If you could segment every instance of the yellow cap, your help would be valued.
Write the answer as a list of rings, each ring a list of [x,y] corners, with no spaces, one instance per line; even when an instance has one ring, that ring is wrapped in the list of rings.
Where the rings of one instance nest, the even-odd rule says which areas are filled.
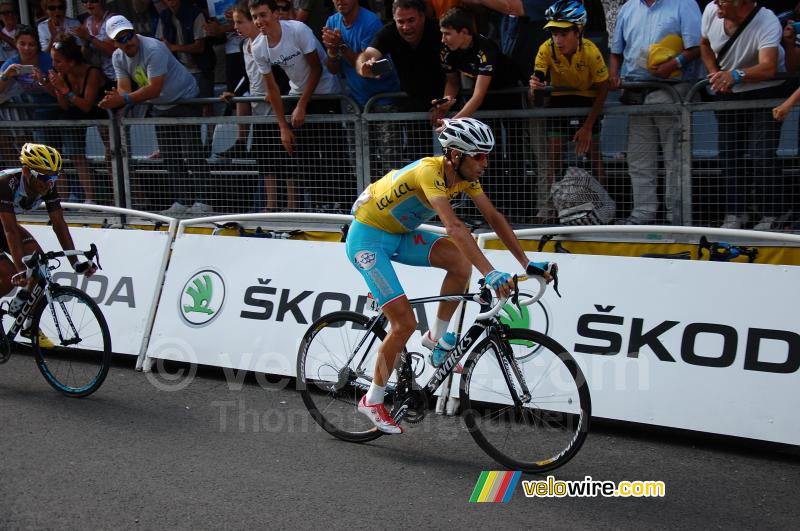
[[[649,48],[647,66],[649,70],[654,70],[656,66],[668,60],[673,58],[679,54],[684,50],[683,42],[681,36],[676,34],[669,34],[660,41],[651,45]],[[681,76],[681,72],[678,69],[671,74],[673,78]]]
[[[546,25],[542,28],[545,29],[552,27],[561,28],[567,29],[573,27],[579,28],[581,27],[571,22],[565,21],[548,21]]]

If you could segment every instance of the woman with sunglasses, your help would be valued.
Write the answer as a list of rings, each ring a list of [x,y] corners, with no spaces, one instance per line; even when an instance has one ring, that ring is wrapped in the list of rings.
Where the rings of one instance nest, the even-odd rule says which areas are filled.
[[[74,28],[69,31],[84,43],[84,53],[89,63],[102,69],[104,75],[109,79],[113,80],[115,76],[111,58],[115,48],[113,41],[107,36],[105,28],[106,21],[114,14],[106,9],[103,0],[81,0],[89,15],[84,21],[83,25]]]
[[[19,26],[15,3],[11,0],[2,0],[0,3],[0,22],[2,22],[2,30],[0,30],[0,59],[4,61],[13,55],[16,51],[15,43],[16,33]]]
[[[111,88],[110,82],[99,68],[87,64],[75,37],[62,32],[54,37],[51,53],[53,68],[49,73],[49,79],[56,93],[59,105],[63,111],[59,118],[73,120],[108,119],[108,113],[98,108],[97,105],[107,89]],[[94,181],[88,168],[85,156],[85,128],[69,128],[65,133],[64,152],[74,163],[83,190],[85,203],[94,204]],[[107,146],[107,129],[100,127],[101,135]]]
[[[73,30],[81,25],[80,21],[75,19],[66,17],[66,0],[42,0],[41,4],[48,16],[37,25],[37,29],[39,36],[42,51],[49,52],[52,45],[52,37],[59,33]]]
[[[494,206],[478,182],[487,166],[489,154],[494,147],[494,135],[487,125],[472,118],[445,120],[438,138],[443,150],[443,156],[422,158],[400,169],[392,171],[369,186],[358,198],[352,208],[354,219],[349,230],[346,245],[347,256],[365,280],[390,323],[390,330],[380,345],[372,385],[357,407],[384,433],[402,433],[403,429],[392,419],[384,405],[385,387],[404,347],[417,325],[414,313],[394,270],[392,262],[425,267],[437,267],[446,271],[440,293],[460,293],[468,283],[473,264],[485,277],[486,282],[500,297],[509,295],[513,287],[511,275],[496,270],[477,245],[470,232],[454,212],[450,202],[466,193],[524,270],[536,270],[549,282],[554,264],[529,261],[506,219]],[[431,361],[434,366],[439,367],[455,345],[455,334],[446,332],[458,301],[439,302],[436,319],[430,330],[423,335],[422,344],[432,350]],[[420,225],[436,215],[445,227],[449,238],[417,229]]]
[[[52,147],[43,144],[25,143],[21,149],[19,159],[21,167],[0,171],[0,221],[3,230],[0,234],[0,296],[8,294],[15,285],[21,287],[8,307],[12,315],[20,309],[27,300],[35,277],[25,278],[24,273],[26,269],[21,258],[36,251],[42,252],[41,248],[31,234],[18,223],[16,213],[33,210],[44,204],[48,213],[53,229],[63,250],[75,250],[74,244],[64,217],[56,184],[62,165],[61,154]],[[96,273],[96,266],[90,262],[79,262],[76,257],[67,257],[75,271],[89,277]],[[41,344],[52,347],[52,342],[40,333],[39,340]],[[22,336],[30,338],[30,330],[23,330]]]

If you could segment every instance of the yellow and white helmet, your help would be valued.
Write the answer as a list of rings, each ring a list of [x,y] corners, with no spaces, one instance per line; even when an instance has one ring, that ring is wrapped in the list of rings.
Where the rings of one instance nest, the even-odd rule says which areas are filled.
[[[43,173],[52,174],[60,172],[62,165],[62,158],[58,150],[52,147],[43,144],[29,143],[25,143],[22,148],[20,154],[20,162],[32,170]]]

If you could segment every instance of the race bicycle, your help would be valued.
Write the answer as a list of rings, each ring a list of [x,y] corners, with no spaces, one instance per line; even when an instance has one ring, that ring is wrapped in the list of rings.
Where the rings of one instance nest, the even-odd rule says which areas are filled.
[[[60,285],[52,279],[52,271],[59,267],[61,257],[74,256],[83,256],[100,266],[97,248],[93,243],[88,251],[57,251],[42,253],[37,252],[22,259],[27,271],[19,274],[36,278],[29,298],[17,315],[9,314],[7,306],[0,307],[0,364],[7,362],[10,358],[15,337],[23,330],[30,330],[31,344],[38,368],[46,380],[54,389],[69,397],[85,397],[96,391],[106,378],[111,362],[112,354],[111,339],[107,323],[98,305],[87,293],[74,287]],[[2,319],[6,314],[14,318],[13,322],[7,332],[3,332]]]
[[[555,340],[537,331],[510,327],[496,317],[509,299],[501,298],[492,306],[492,294],[482,279],[479,292],[411,299],[412,306],[443,301],[473,302],[480,305],[480,312],[454,349],[426,383],[417,380],[424,372],[424,355],[404,349],[398,365],[386,387],[385,405],[396,422],[419,423],[425,418],[437,390],[465,356],[459,387],[461,414],[472,437],[487,454],[510,469],[528,472],[544,472],[563,465],[578,452],[588,433],[591,410],[590,396],[586,380],[574,358]],[[386,335],[387,317],[380,311],[373,317],[350,311],[336,311],[313,322],[301,341],[297,363],[297,386],[312,417],[327,432],[340,439],[351,442],[367,442],[384,435],[356,407],[370,386],[379,346]],[[515,289],[511,301],[519,306],[533,304],[543,295],[547,283],[539,276],[514,276],[515,283],[532,278],[540,282],[538,293],[528,294]]]

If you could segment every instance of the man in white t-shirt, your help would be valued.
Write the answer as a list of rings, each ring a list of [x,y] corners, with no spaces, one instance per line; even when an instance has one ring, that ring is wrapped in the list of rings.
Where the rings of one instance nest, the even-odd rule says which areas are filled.
[[[323,64],[325,53],[324,49],[309,27],[299,21],[280,20],[276,0],[250,0],[250,8],[253,19],[263,36],[252,44],[253,56],[262,74],[270,74],[272,66],[281,66],[289,79],[289,95],[298,97],[291,114],[291,123],[295,136],[295,153],[292,159],[284,158],[284,173],[291,175],[301,175],[303,192],[311,201],[310,208],[316,202],[335,202],[339,197],[323,196],[319,179],[322,174],[320,149],[325,151],[324,164],[328,173],[336,171],[333,157],[342,157],[344,147],[341,142],[342,130],[332,131],[331,127],[339,124],[325,123],[305,124],[306,113],[323,114],[340,113],[340,104],[338,100],[311,100],[312,95],[337,94],[342,91],[339,82]],[[340,182],[335,187],[331,187],[325,192],[339,194]],[[289,193],[289,209],[298,206]],[[293,189],[293,183],[287,181],[287,190]],[[267,91],[278,89],[267,84]]]
[[[74,28],[81,26],[80,21],[66,17],[66,0],[47,0],[45,3],[45,9],[48,16],[37,25],[37,30],[42,51],[50,52],[52,37],[56,34],[69,31]],[[78,44],[84,44],[78,38]]]
[[[783,81],[773,79],[776,73],[784,71],[784,51],[781,46],[782,26],[773,12],[756,4],[753,0],[718,0],[707,5],[702,16],[701,29],[701,56],[708,72],[709,88],[717,100],[730,101],[775,98],[787,95]],[[776,167],[776,152],[780,137],[780,123],[772,119],[770,106],[756,109],[736,109],[716,111],[719,133],[719,157],[724,183],[724,204],[727,211],[722,228],[749,228],[751,215],[757,212],[762,218],[753,228],[768,231],[789,206],[785,204],[787,191],[780,168]],[[761,201],[761,205],[752,205],[748,199],[750,184],[757,187],[756,197]],[[725,52],[720,54],[732,35],[746,22],[745,27]]]

